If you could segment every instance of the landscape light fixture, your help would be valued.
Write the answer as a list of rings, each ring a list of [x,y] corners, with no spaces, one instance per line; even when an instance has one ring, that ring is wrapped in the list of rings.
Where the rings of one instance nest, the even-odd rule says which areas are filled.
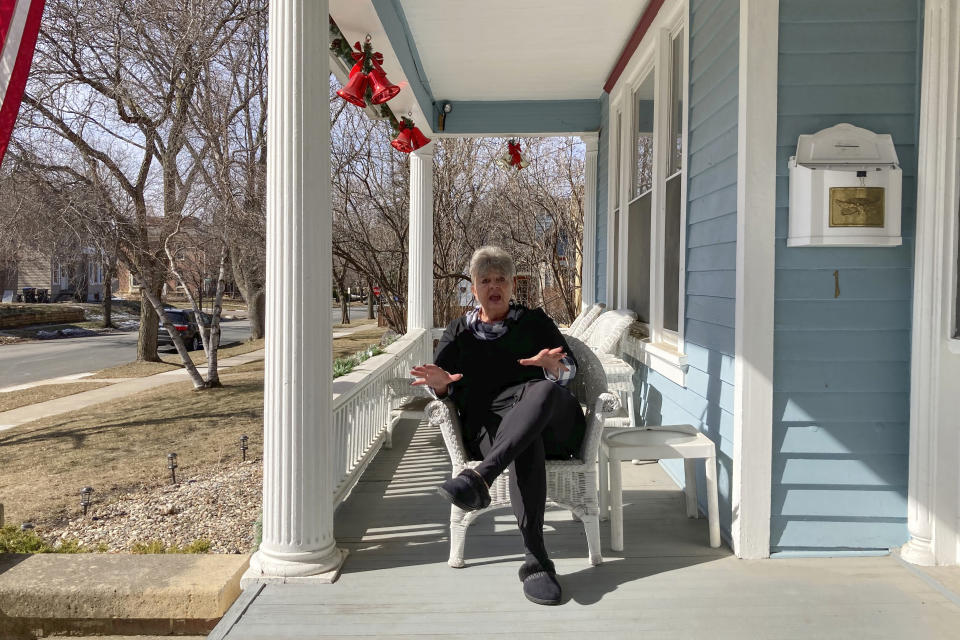
[[[83,515],[86,516],[87,514],[88,508],[91,502],[91,497],[94,490],[91,486],[86,486],[80,491],[81,499],[81,504],[83,511]]]
[[[178,466],[177,461],[177,453],[168,453],[167,457],[168,461],[168,469],[170,469],[172,484],[176,484],[176,470]]]
[[[240,438],[240,447],[242,454],[242,460],[246,462],[246,453],[248,449],[248,436],[243,434]]]
[[[21,531],[30,531],[34,529],[34,524],[30,522],[23,522],[20,527]]]

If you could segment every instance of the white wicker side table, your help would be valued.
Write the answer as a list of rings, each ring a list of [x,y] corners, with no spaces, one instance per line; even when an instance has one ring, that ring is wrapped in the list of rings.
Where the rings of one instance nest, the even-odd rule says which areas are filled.
[[[684,459],[686,486],[685,490],[687,514],[691,517],[698,517],[696,480],[694,465],[697,459],[704,459],[707,493],[709,539],[710,547],[720,547],[720,535],[715,444],[691,425],[669,425],[640,428],[610,430],[604,433],[601,445],[601,464],[606,460],[609,466],[611,539],[611,548],[620,552],[623,548],[623,515],[621,461],[638,460]]]

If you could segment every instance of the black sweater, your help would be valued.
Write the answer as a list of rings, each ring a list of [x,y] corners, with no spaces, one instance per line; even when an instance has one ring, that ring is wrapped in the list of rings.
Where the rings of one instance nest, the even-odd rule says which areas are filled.
[[[449,392],[458,410],[464,430],[463,436],[466,443],[474,442],[480,437],[484,422],[489,412],[496,409],[498,405],[515,394],[517,389],[530,380],[544,379],[543,368],[520,365],[517,360],[534,356],[542,350],[563,347],[565,353],[576,362],[563,336],[543,310],[520,307],[519,316],[514,320],[506,320],[508,329],[504,335],[494,340],[479,340],[468,327],[465,315],[448,324],[436,350],[435,363],[451,374],[462,373],[464,378],[451,384]]]

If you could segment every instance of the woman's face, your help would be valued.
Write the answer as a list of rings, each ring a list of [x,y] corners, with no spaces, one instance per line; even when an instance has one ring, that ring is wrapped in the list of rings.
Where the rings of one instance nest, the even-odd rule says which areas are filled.
[[[494,319],[499,319],[505,315],[509,309],[509,303],[513,290],[513,282],[502,273],[493,271],[480,275],[474,279],[471,288],[473,294],[483,309],[485,315]]]

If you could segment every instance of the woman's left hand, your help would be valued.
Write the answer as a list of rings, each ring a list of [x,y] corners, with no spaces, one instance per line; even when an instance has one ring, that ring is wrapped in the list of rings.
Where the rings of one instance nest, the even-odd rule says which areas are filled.
[[[519,359],[518,363],[524,366],[539,366],[550,372],[553,376],[557,377],[561,371],[566,371],[569,369],[560,362],[566,355],[562,347],[557,347],[552,349],[543,349],[536,355],[530,358]]]

